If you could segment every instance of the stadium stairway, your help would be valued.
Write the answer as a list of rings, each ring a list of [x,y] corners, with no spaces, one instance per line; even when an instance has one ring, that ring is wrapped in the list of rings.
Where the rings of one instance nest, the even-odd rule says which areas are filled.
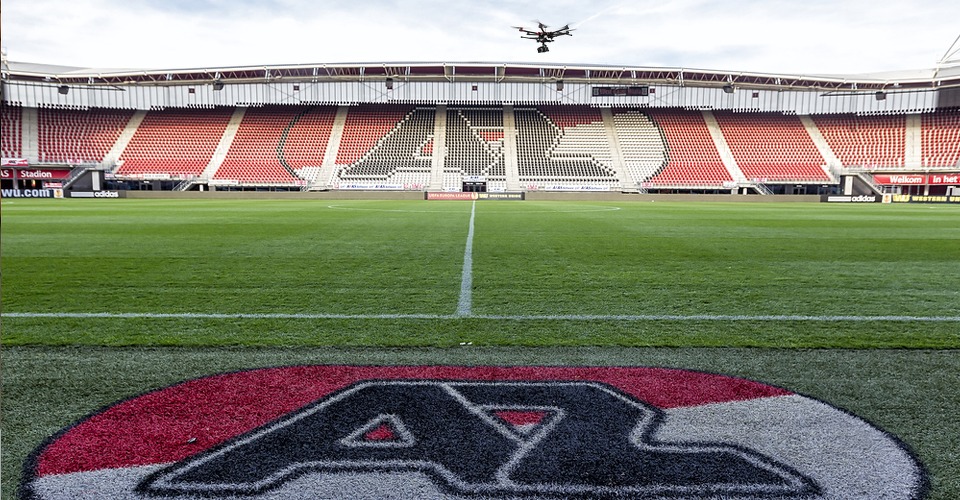
[[[37,108],[28,108],[22,108],[20,119],[21,135],[20,154],[24,157],[30,159],[39,158],[39,113]]]
[[[128,145],[147,114],[147,110],[137,110],[131,117],[112,148],[108,151],[103,160],[103,165],[108,168],[115,168],[121,155]]]
[[[813,142],[826,162],[823,166],[825,172],[831,180],[837,180],[836,174],[842,166],[840,161],[829,146],[813,119],[808,116],[798,116],[801,122],[813,141]]]
[[[869,115],[865,116],[845,115],[815,115],[808,118],[814,122],[835,156],[843,167],[848,168],[853,167],[857,168],[870,167],[879,168],[902,167],[907,149],[906,117],[902,115]]]
[[[351,184],[358,183],[373,183],[387,185],[389,189],[401,189],[422,190],[429,186],[433,152],[425,152],[431,142],[434,129],[435,107],[410,107],[367,106],[362,108],[351,108],[348,114],[346,130],[350,129],[351,115],[356,128],[351,137],[346,134],[337,157],[337,170],[335,174],[335,182]]]
[[[211,159],[201,175],[201,178],[206,180],[213,179],[217,171],[223,163],[227,155],[228,151],[236,136],[246,111],[247,107],[237,107],[234,111],[223,133]]]
[[[522,186],[532,190],[548,189],[597,190],[620,190],[620,174],[613,169],[611,154],[599,109],[580,106],[569,109],[553,105],[547,106],[515,109],[518,172]]]
[[[626,168],[620,140],[614,115],[610,108],[603,108],[600,110],[611,156],[611,163],[613,168],[619,176],[621,189],[626,191],[639,192],[639,184],[642,179],[635,176],[634,173]]]
[[[505,189],[508,191],[521,191],[521,186],[518,168],[517,128],[513,105],[505,105],[503,114],[504,142],[505,182]]]
[[[120,157],[123,164],[116,169],[117,174],[130,176],[155,175],[178,179],[196,178],[202,174],[214,153],[234,110],[230,108],[222,107],[213,109],[169,108],[149,111]]]
[[[829,182],[830,178],[823,169],[825,160],[814,144],[810,135],[796,116],[771,113],[750,114],[725,111],[716,113],[714,117],[729,147],[737,166],[747,180],[757,183]]]
[[[446,152],[447,120],[447,106],[442,104],[437,106],[434,123],[433,146],[433,151],[431,167],[431,177],[427,187],[431,191],[442,191],[445,183],[444,178]]]
[[[609,141],[612,152],[612,163],[614,168],[620,172],[622,188],[635,188],[638,192],[641,185],[653,177],[667,162],[667,144],[661,131],[648,114],[639,110],[628,109],[610,113],[609,118],[604,111],[604,119],[608,126]]]
[[[312,191],[327,190],[331,189],[333,185],[333,178],[337,169],[336,161],[337,153],[342,145],[348,110],[348,106],[339,106],[336,112],[324,154],[322,164],[320,170],[307,189]]]
[[[505,177],[503,112],[501,108],[448,108],[445,144],[445,173],[453,173],[463,177],[484,177],[489,181],[497,180],[503,181]],[[459,185],[461,181],[456,181],[455,185]]]
[[[125,110],[93,109],[72,109],[60,110],[41,107],[38,112],[39,159],[41,163],[94,164],[101,165],[105,155],[113,145],[124,128],[133,112]]]
[[[680,186],[715,189],[734,181],[722,160],[715,141],[708,128],[702,112],[696,111],[673,110],[644,113],[655,123],[668,152],[664,163],[649,180],[647,186],[656,188]]]
[[[721,130],[718,122],[714,114],[710,111],[703,111],[702,113],[708,129],[713,140],[716,146],[722,162],[728,171],[733,180],[739,184],[744,184],[748,183],[747,178],[739,167],[727,142]]]
[[[905,116],[905,136],[904,167],[917,169],[923,167],[922,152],[922,124],[921,115],[915,114],[909,114]]]

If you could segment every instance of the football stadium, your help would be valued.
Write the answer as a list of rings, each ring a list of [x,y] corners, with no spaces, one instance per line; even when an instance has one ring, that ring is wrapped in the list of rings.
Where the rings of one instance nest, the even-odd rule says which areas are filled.
[[[960,60],[946,59],[934,68],[878,74],[810,75],[624,66],[458,62],[276,65],[186,69],[111,70],[2,61],[2,498],[466,498],[875,499],[960,499]]]

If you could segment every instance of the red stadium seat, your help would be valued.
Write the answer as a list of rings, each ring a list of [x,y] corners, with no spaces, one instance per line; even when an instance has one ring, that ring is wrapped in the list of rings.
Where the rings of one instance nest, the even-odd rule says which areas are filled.
[[[215,180],[234,180],[243,184],[278,184],[282,185],[301,184],[306,180],[298,173],[305,167],[322,165],[323,159],[336,111],[334,107],[270,106],[259,108],[249,108],[246,112],[225,159],[214,175]]]
[[[903,168],[906,145],[905,115],[881,116],[833,115],[817,115],[812,117],[815,124],[831,149],[843,166],[848,167],[885,168]]]
[[[120,159],[123,163],[117,170],[117,175],[155,174],[177,177],[196,177],[201,175],[211,159],[233,113],[233,108],[216,108],[211,110],[193,109],[167,109],[160,111],[150,111],[138,128]]]
[[[677,185],[707,187],[716,187],[733,180],[730,174],[724,165],[701,112],[697,111],[666,111],[658,110],[649,114],[663,131],[669,151],[667,162],[659,174],[652,177],[649,182],[654,185]]]
[[[717,112],[715,116],[725,139],[737,164],[747,179],[764,179],[775,182],[829,182],[830,178],[822,168],[826,163],[803,124],[796,116],[785,115],[777,113],[747,113]]]

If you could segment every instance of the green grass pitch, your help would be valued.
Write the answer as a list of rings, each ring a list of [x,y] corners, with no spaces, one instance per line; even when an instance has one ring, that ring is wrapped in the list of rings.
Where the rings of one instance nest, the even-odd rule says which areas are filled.
[[[960,395],[960,207],[936,205],[841,205],[784,203],[548,202],[435,202],[288,200],[4,200],[2,206],[3,498],[13,498],[23,458],[48,435],[105,404],[190,377],[247,367],[295,363],[562,364],[656,365],[717,371],[777,384],[843,407],[897,435],[918,454],[931,473],[931,498],[960,498],[960,425],[955,417]]]

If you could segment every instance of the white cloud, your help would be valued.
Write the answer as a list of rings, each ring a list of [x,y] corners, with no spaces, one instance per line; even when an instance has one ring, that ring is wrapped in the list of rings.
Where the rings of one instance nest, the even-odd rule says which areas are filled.
[[[715,0],[641,0],[636,2],[528,1],[505,3],[489,1],[387,0],[344,2],[297,0],[169,0],[6,0],[2,20],[2,42],[11,60],[91,67],[129,67],[174,68],[297,63],[407,61],[557,62],[680,67],[792,73],[854,73],[932,67],[957,35],[960,3],[952,0],[917,0],[907,3],[866,0],[748,0],[728,3]],[[521,39],[509,26],[537,18],[551,25],[584,21],[572,38],[557,39],[548,54],[537,54],[534,42]]]

